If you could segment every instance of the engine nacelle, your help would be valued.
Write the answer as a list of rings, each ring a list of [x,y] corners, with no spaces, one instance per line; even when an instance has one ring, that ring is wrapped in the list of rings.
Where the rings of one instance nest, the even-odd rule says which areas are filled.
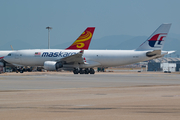
[[[59,68],[63,67],[63,64],[59,63],[58,63],[55,61],[45,61],[44,64],[44,69],[49,70],[51,71],[56,70]]]

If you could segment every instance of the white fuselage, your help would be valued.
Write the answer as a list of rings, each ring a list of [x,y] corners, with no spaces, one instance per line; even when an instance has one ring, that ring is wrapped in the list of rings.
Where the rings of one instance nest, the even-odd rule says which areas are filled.
[[[11,52],[13,51],[0,51],[0,58],[6,56]]]
[[[143,51],[127,50],[84,50],[83,58],[85,58],[86,65],[79,65],[78,67],[86,68],[87,67],[92,67],[101,66],[106,67],[117,66],[135,63],[152,59],[146,56],[147,51]],[[5,57],[4,60],[10,63],[25,66],[43,66],[45,61],[59,61],[63,58],[77,53],[81,50],[71,50],[53,49],[49,49],[51,50],[45,49],[39,49],[35,50],[21,50],[13,52],[11,52],[11,55]]]

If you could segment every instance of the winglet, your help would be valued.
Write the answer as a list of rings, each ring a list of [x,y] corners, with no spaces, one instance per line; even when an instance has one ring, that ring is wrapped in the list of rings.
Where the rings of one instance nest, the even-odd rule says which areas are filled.
[[[88,27],[76,40],[72,45],[65,49],[68,50],[66,49],[76,50],[83,49],[87,50],[88,49],[93,35],[95,28],[96,27]]]

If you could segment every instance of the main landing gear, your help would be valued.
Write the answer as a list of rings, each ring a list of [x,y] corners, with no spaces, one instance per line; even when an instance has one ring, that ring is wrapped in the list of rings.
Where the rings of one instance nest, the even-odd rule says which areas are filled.
[[[84,69],[80,68],[80,69],[74,68],[73,73],[76,74],[80,73],[81,74],[90,74],[88,73],[93,74],[95,74],[95,72],[93,68],[89,68],[91,69],[87,68]]]

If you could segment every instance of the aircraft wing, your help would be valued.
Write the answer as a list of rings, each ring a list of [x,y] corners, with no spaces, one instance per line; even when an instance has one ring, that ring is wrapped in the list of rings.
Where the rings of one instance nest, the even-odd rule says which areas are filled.
[[[66,57],[65,57],[59,60],[61,61],[58,62],[73,63],[71,62],[76,63],[84,63],[84,58],[83,60],[82,56],[84,52],[84,50],[82,50],[80,51],[76,54]]]

